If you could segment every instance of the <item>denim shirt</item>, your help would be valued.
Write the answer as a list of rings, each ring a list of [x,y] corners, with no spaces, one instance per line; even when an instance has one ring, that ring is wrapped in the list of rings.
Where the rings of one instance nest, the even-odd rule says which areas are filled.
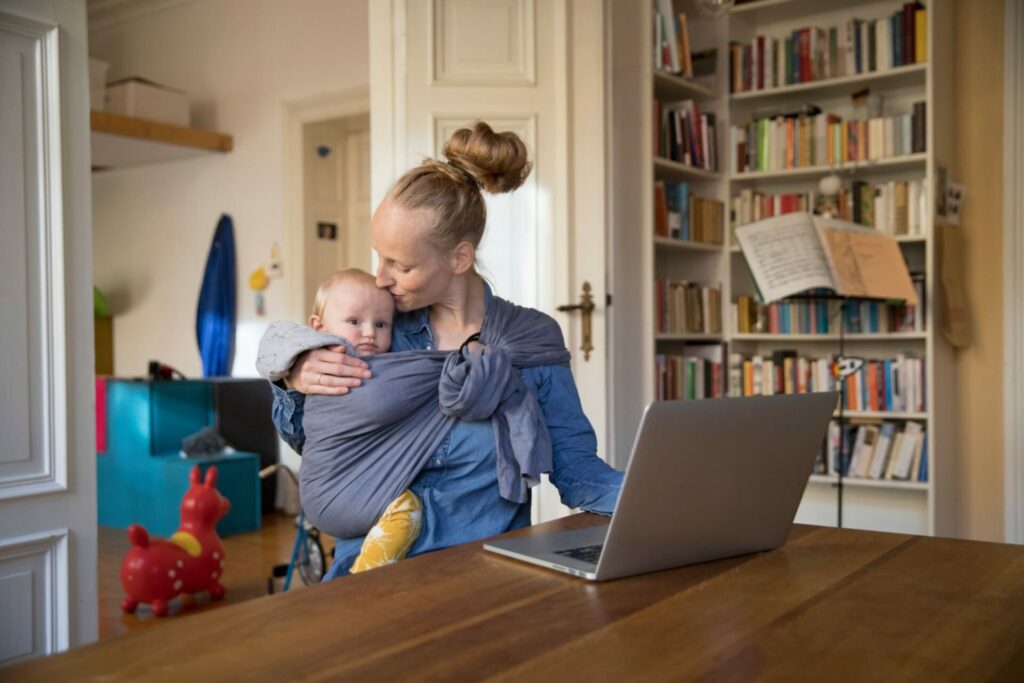
[[[460,421],[455,424],[410,487],[423,502],[424,521],[421,533],[408,556],[412,556],[492,536],[530,525],[530,503],[516,504],[501,498],[498,491],[495,445],[490,420]],[[582,409],[571,370],[566,366],[539,366],[519,369],[524,382],[538,400],[553,442],[553,470],[550,477],[566,506],[603,514],[613,513],[624,475],[596,456],[596,436]],[[273,419],[284,440],[300,453],[305,439],[302,430],[303,394],[274,387]],[[434,348],[427,308],[396,315],[391,351]],[[346,574],[362,546],[363,537],[337,540],[334,564],[325,578],[331,579]],[[485,306],[489,309],[493,294],[485,284]]]

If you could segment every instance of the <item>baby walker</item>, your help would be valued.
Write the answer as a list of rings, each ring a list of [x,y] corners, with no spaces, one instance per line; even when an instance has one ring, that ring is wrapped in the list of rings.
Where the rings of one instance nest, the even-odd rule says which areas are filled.
[[[320,582],[326,570],[326,560],[324,550],[320,540],[320,532],[305,517],[300,506],[300,513],[296,519],[297,533],[289,564],[280,564],[273,567],[272,574],[267,580],[268,594],[275,593],[275,580],[284,577],[281,591],[288,591],[295,571],[306,585]],[[292,470],[280,462],[260,470],[259,475],[262,480],[277,471],[285,471],[298,488],[297,478]]]

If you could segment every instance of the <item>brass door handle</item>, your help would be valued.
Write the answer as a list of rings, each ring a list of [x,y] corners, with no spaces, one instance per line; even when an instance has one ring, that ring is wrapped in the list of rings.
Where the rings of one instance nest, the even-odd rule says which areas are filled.
[[[591,286],[587,280],[583,284],[583,291],[581,295],[579,304],[571,304],[559,306],[556,309],[562,312],[569,312],[579,310],[582,314],[582,334],[583,338],[581,348],[583,352],[585,361],[589,361],[590,352],[594,349],[592,341],[592,313],[596,307],[593,301]]]

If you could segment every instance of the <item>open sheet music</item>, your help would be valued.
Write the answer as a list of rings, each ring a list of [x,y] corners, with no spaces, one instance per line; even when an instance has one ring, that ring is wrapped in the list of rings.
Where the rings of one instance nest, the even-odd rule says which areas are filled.
[[[763,301],[769,302],[812,289],[829,289],[842,296],[903,301],[911,305],[917,304],[917,296],[898,244],[894,239],[875,230],[844,221],[823,218],[806,213],[792,213],[737,227],[736,236]]]

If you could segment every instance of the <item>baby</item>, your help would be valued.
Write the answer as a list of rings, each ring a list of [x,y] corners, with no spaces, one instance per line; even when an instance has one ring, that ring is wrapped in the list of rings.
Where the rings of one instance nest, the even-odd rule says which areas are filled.
[[[387,352],[391,345],[394,302],[388,291],[378,288],[372,275],[361,270],[353,268],[336,272],[321,284],[315,296],[313,313],[308,320],[313,329],[335,335],[348,341],[360,356],[369,356]],[[395,562],[405,557],[420,533],[422,522],[422,505],[412,490],[406,490],[387,507],[381,517],[367,534],[361,550],[349,571],[356,573]]]

